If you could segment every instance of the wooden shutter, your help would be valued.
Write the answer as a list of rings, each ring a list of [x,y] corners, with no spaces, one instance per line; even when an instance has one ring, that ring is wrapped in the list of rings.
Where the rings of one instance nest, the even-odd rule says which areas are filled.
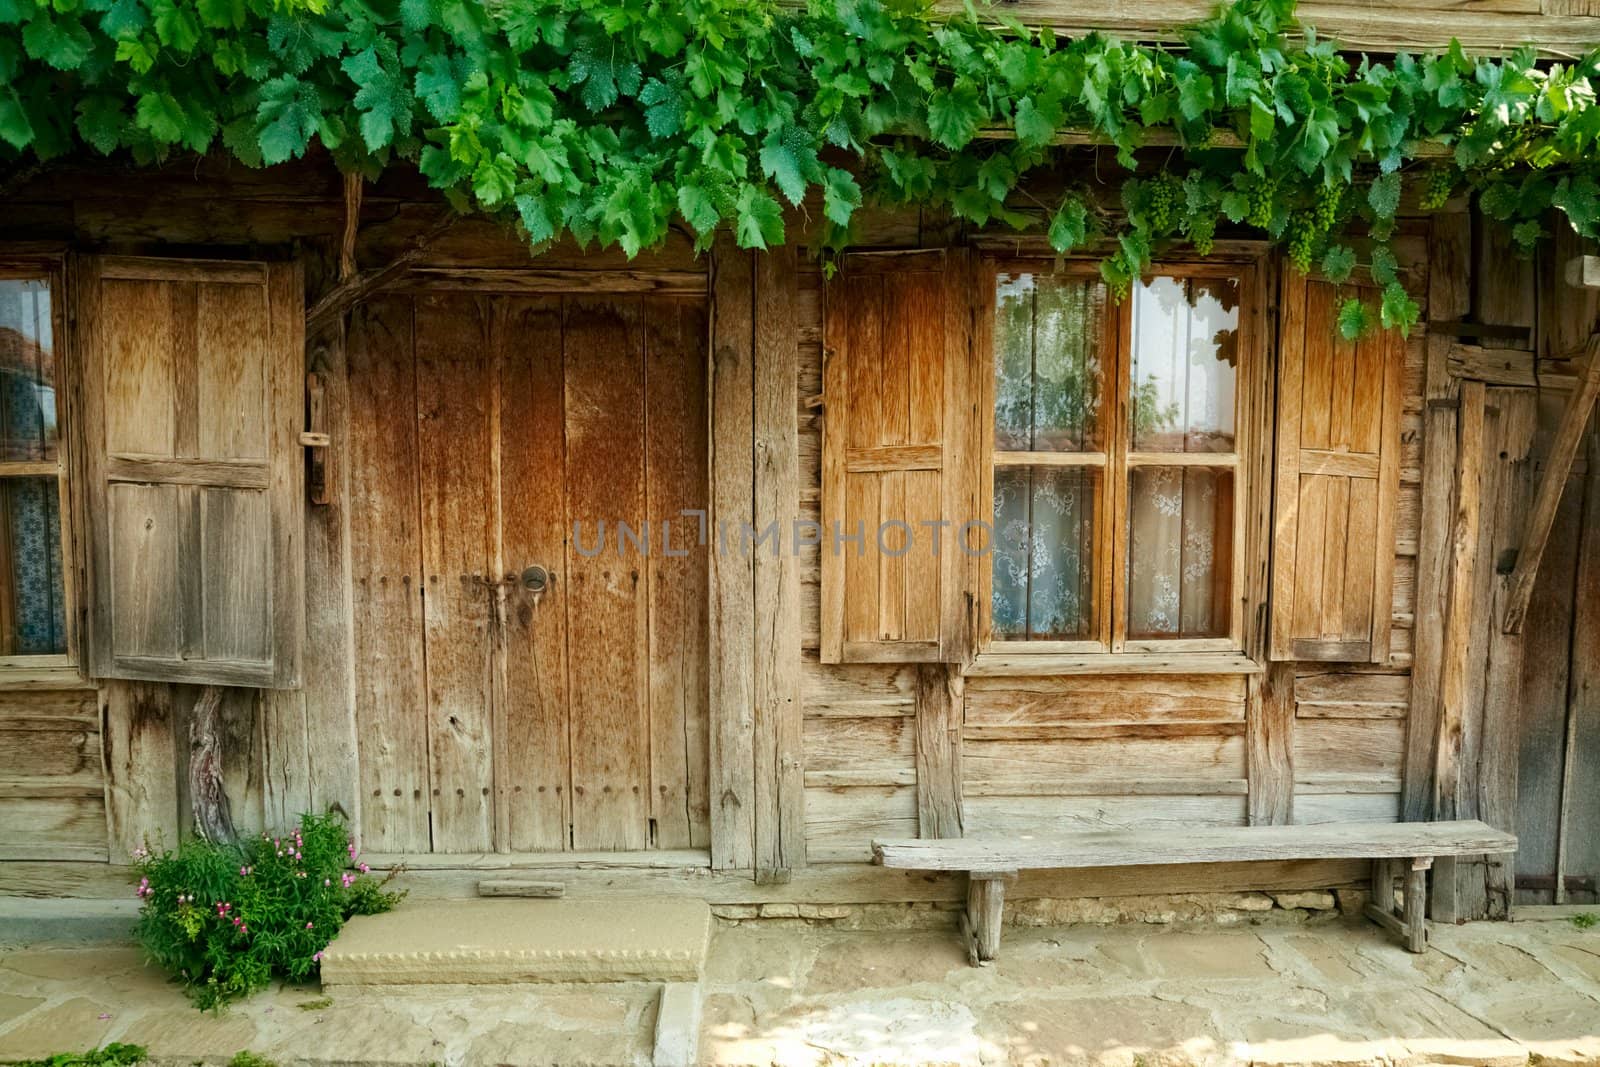
[[[965,654],[969,614],[963,589],[966,559],[958,544],[963,525],[973,516],[970,435],[977,395],[970,371],[971,296],[964,255],[942,251],[846,255],[826,292],[822,498],[822,659],[826,662],[958,662]],[[863,536],[860,549],[846,538],[859,529]],[[937,555],[932,548],[936,529],[940,541]]]
[[[1335,319],[1340,303],[1351,295],[1376,296],[1290,272],[1286,278],[1281,317],[1278,390],[1277,468],[1272,576],[1272,618],[1269,657],[1276,660],[1382,662],[1388,658],[1395,545],[1394,529],[1399,473],[1399,440],[1404,342],[1397,330],[1375,330],[1353,344],[1339,336]]]
[[[84,377],[86,477],[89,503],[91,672],[100,677],[281,688],[298,686],[303,632],[302,460],[297,440],[303,413],[303,288],[297,265],[98,256],[81,261],[76,275]]]

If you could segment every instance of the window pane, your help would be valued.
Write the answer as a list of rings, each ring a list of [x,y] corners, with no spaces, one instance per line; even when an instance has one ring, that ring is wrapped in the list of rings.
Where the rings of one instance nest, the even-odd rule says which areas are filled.
[[[42,280],[0,279],[0,461],[54,460],[57,456],[57,431],[49,284]]]
[[[8,612],[3,631],[5,655],[52,654],[66,652],[62,583],[61,539],[58,484],[54,477],[0,479],[0,510],[3,514],[5,569],[10,589],[0,606]]]
[[[995,523],[992,608],[994,632],[1001,637],[1048,639],[1073,639],[1094,637],[1093,543],[1095,510],[1099,487],[1099,472],[1091,469],[1050,467],[1014,467],[995,470]]]
[[[1099,356],[1105,308],[1105,285],[1094,279],[1024,273],[999,275],[997,282],[995,328],[996,389],[995,448],[1013,451],[1100,451],[1103,447],[1099,415],[1102,370]]]
[[[1133,469],[1130,476],[1127,634],[1130,638],[1227,636],[1230,626],[1230,598],[1233,521],[1233,475],[1230,470],[1189,467],[1142,467]]]
[[[1238,280],[1158,277],[1134,286],[1131,334],[1132,362],[1131,431],[1134,451],[1229,452],[1234,450],[1235,396],[1239,325]]]

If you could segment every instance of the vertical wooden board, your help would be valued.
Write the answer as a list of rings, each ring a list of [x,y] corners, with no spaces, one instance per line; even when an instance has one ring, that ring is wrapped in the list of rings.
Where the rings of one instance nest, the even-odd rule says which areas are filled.
[[[1350,355],[1352,370],[1350,385],[1353,393],[1348,433],[1343,441],[1351,451],[1361,453],[1377,453],[1381,449],[1388,358],[1401,359],[1401,355],[1392,351],[1392,340],[1385,331],[1376,337],[1368,337],[1356,342]]]
[[[653,300],[644,304],[645,441],[646,511],[653,541],[648,563],[649,630],[650,813],[657,848],[705,848],[709,840],[709,805],[707,776],[708,680],[707,548],[699,544],[696,518],[682,513],[707,507],[706,312],[699,301]],[[767,557],[756,559],[758,570]]]
[[[1566,771],[1562,788],[1561,875],[1590,879],[1591,884],[1600,887],[1600,445],[1592,436],[1588,443],[1582,528],[1574,588],[1574,611],[1568,693]],[[1588,900],[1596,899],[1599,888],[1590,892]],[[1571,485],[1567,495],[1577,495]]]
[[[713,250],[712,273],[710,464],[711,497],[710,708],[711,723],[709,753],[712,866],[718,870],[754,867],[754,741],[753,560],[722,542],[723,532],[753,521],[754,256],[738,249],[725,234]],[[843,443],[847,428],[837,413],[830,413],[826,425],[830,443]],[[843,626],[830,630],[826,621],[823,630],[826,653],[836,660]],[[842,623],[842,584],[824,581],[824,589],[835,598],[830,606]],[[824,477],[824,490],[843,487],[842,466],[835,478]],[[829,366],[830,382],[847,368],[840,361]],[[844,509],[842,496],[825,514],[839,515]],[[843,448],[832,455],[842,464]]]
[[[113,652],[117,655],[177,656],[183,641],[184,606],[178,602],[180,569],[187,566],[179,554],[186,534],[182,528],[181,487],[164,485],[114,484],[108,490],[112,630],[116,643]]]
[[[918,825],[918,836],[928,838],[957,838],[963,835],[961,749],[965,702],[964,681],[958,667],[946,664],[920,664],[917,668],[915,739]]]
[[[1375,609],[1382,611],[1375,604],[1375,562],[1385,554],[1392,555],[1384,545],[1378,545],[1376,554],[1350,552],[1347,556],[1349,570],[1342,568],[1342,585],[1337,601],[1343,608],[1342,617],[1330,620],[1328,632],[1348,641],[1365,641],[1372,637]],[[1375,544],[1378,515],[1378,483],[1376,479],[1350,478],[1347,482],[1348,507],[1344,544],[1353,548]]]
[[[936,641],[940,639],[941,592],[942,588],[941,557],[947,552],[959,554],[959,548],[953,542],[959,523],[943,529],[939,555],[934,554],[931,538],[932,527],[923,524],[939,522],[943,517],[941,504],[942,476],[939,471],[915,470],[903,472],[905,501],[903,517],[912,530],[912,548],[904,558],[905,639],[919,641]]]
[[[645,438],[641,314],[636,300],[569,299],[564,308],[568,516],[576,530],[582,524],[586,542],[604,521],[608,543],[598,555],[586,555],[572,547],[567,562],[571,595],[568,601],[569,695],[572,756],[572,841],[577,850],[639,849],[647,846],[649,759],[648,743],[645,559],[636,549],[619,544],[616,525],[621,520],[638,530],[646,510],[642,442]]]
[[[496,301],[493,343],[500,371],[499,467],[500,565],[495,576],[506,583],[500,594],[496,699],[505,731],[505,765],[496,769],[497,803],[507,806],[510,851],[559,851],[570,847],[571,786],[567,686],[567,623],[568,601],[564,387],[561,304],[559,298],[505,298]],[[549,575],[545,590],[537,594],[523,585],[522,572],[530,566],[543,566]]]
[[[198,454],[209,458],[266,460],[272,452],[268,431],[270,406],[266,380],[270,345],[268,333],[271,323],[261,286],[201,282],[196,287],[196,331],[197,347],[195,396],[198,412]]]
[[[883,279],[875,275],[863,275],[838,279],[835,284],[849,287],[849,299],[832,306],[850,309],[843,329],[849,348],[848,379],[849,399],[849,446],[856,448],[869,448],[885,443],[883,422],[885,341],[883,334],[884,308]]]
[[[434,852],[480,852],[494,847],[490,653],[492,501],[490,495],[491,450],[489,412],[493,388],[487,303],[470,293],[420,294],[414,303],[421,539],[424,582],[425,647],[429,772]]]
[[[1298,562],[1293,579],[1293,603],[1292,635],[1299,637],[1309,637],[1319,634],[1325,588],[1323,577],[1330,484],[1338,479],[1324,476],[1306,475],[1299,479],[1298,493],[1296,558]]]
[[[271,573],[271,508],[265,492],[201,488],[198,495],[201,521],[200,556],[204,653],[208,659],[270,663],[273,652],[272,597],[261,595],[264,575]]]
[[[106,782],[106,805],[111,861],[128,864],[135,850],[159,844],[176,845],[185,826],[178,809],[178,751],[171,685],[159,683],[108,680],[100,691],[99,711]]]
[[[1356,420],[1356,410],[1363,384],[1358,377],[1358,360],[1364,345],[1350,341],[1334,331],[1329,341],[1328,378],[1329,401],[1327,421],[1327,447],[1339,451],[1352,450],[1360,427]],[[1319,290],[1327,291],[1325,286],[1318,286]]]
[[[94,326],[102,347],[105,398],[105,444],[108,452],[171,456],[176,454],[175,352],[181,340],[175,335],[193,325],[179,322],[174,304],[174,284],[149,281],[107,280],[100,282],[99,320]]]
[[[417,407],[412,303],[409,297],[386,296],[357,307],[352,313],[348,341],[351,572],[355,674],[355,714],[361,786],[361,829],[366,848],[383,852],[426,852],[430,850],[427,726],[425,689],[417,439]]]
[[[1293,663],[1269,662],[1264,674],[1249,676],[1246,681],[1246,735],[1248,794],[1248,818],[1250,825],[1282,825],[1294,822],[1295,740],[1295,677]]]
[[[1317,480],[1325,482],[1325,529],[1323,543],[1324,556],[1321,573],[1320,618],[1314,634],[1321,636],[1340,634],[1344,628],[1344,609],[1350,586],[1360,582],[1361,575],[1351,574],[1347,583],[1346,562],[1358,566],[1363,555],[1351,551],[1357,544],[1370,545],[1370,537],[1364,542],[1349,541],[1351,523],[1350,490],[1353,479],[1345,477],[1331,477]],[[1370,580],[1367,593],[1370,600]]]
[[[1330,328],[1336,319],[1337,289],[1325,283],[1313,282],[1306,285],[1304,330],[1298,446],[1302,448],[1322,449],[1331,448],[1334,366],[1337,357],[1344,355],[1349,343],[1336,340],[1336,333]],[[1337,359],[1342,365],[1347,360]]]
[[[876,528],[882,513],[881,498],[884,475],[870,472],[845,475],[845,500],[843,534],[838,545],[825,543],[824,552],[837,551],[844,556],[844,587],[848,592],[845,605],[844,631],[846,643],[872,641],[878,639],[881,617],[879,601],[883,591],[880,581],[880,559],[875,542]],[[844,540],[852,537],[860,537],[858,542]]]
[[[1300,494],[1299,451],[1308,284],[1303,275],[1285,270],[1281,287],[1281,320],[1278,339],[1278,366],[1274,482],[1277,488],[1270,516],[1271,537],[1270,616],[1267,638],[1268,656],[1276,661],[1291,657],[1295,631],[1297,551],[1300,523],[1299,506]],[[1264,396],[1271,396],[1274,390],[1265,387]]]
[[[1468,684],[1470,647],[1473,618],[1472,603],[1480,533],[1481,481],[1486,414],[1483,383],[1469,381],[1462,385],[1456,475],[1458,490],[1451,526],[1451,566],[1440,684],[1440,720],[1434,777],[1434,817],[1454,820],[1460,793],[1460,771]]]
[[[1566,712],[1571,676],[1574,597],[1585,497],[1583,479],[1574,477],[1565,489],[1538,572],[1525,631],[1535,638],[1525,643],[1521,675],[1518,734],[1519,742],[1516,812],[1517,850],[1514,869],[1519,878],[1554,879],[1561,812],[1561,769],[1565,756]],[[1538,903],[1553,903],[1553,899],[1545,889]],[[1538,639],[1539,634],[1556,635],[1550,639]]]
[[[757,259],[754,280],[754,518],[758,529],[775,523],[780,531],[776,552],[760,551],[754,560],[755,691],[754,784],[756,798],[755,861],[757,879],[781,880],[805,861],[799,583],[792,539],[799,495],[797,397],[799,361],[795,316],[796,258],[792,249],[773,250]]]
[[[887,471],[879,476],[879,508],[877,517],[866,516],[867,558],[875,560],[878,584],[878,617],[875,637],[883,640],[898,641],[906,637],[906,560],[909,534],[897,524],[903,523],[906,510],[906,471]]]

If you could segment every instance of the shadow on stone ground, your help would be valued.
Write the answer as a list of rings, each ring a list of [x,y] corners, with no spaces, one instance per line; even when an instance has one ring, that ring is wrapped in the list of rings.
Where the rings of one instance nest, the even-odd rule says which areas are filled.
[[[952,932],[941,930],[845,931],[798,922],[767,921],[724,926],[717,931],[705,975],[700,1057],[708,1064],[1116,1064],[1125,1067],[1251,1064],[1403,1065],[1600,1064],[1600,934],[1555,921],[1434,928],[1433,949],[1413,957],[1366,923],[1334,917],[1312,922],[1007,928],[1000,961],[986,968],[969,968]],[[456,987],[338,993],[329,1003],[315,987],[277,987],[217,1016],[199,1013],[130,947],[36,946],[0,951],[0,1060],[15,1060],[117,1040],[143,1044],[164,1064],[221,1063],[245,1048],[284,1064],[646,1064],[652,1047],[657,988],[652,985]]]

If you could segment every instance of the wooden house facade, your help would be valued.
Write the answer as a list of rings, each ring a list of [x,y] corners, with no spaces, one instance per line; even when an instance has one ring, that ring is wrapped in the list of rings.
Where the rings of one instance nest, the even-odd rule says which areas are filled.
[[[757,255],[724,242],[697,256],[684,235],[636,259],[560,245],[532,253],[507,227],[452,212],[404,171],[354,191],[326,161],[252,171],[207,158],[144,171],[65,164],[5,191],[0,223],[0,351],[6,425],[0,473],[0,894],[119,897],[131,852],[187,833],[212,781],[240,831],[287,824],[306,809],[344,812],[373,866],[404,863],[417,893],[469,894],[482,871],[537,867],[569,882],[569,893],[679,893],[723,904],[955,901],[960,880],[870,866],[874,838],[1045,835],[1053,830],[1477,818],[1520,834],[1519,855],[1436,867],[1435,917],[1504,916],[1511,905],[1594,901],[1599,873],[1600,447],[1584,432],[1575,464],[1549,462],[1569,395],[1591,388],[1583,353],[1600,308],[1564,271],[1585,250],[1564,232],[1531,261],[1463,201],[1408,218],[1395,247],[1424,315],[1417,329],[1339,341],[1333,321],[1343,286],[1297,275],[1262,244],[1225,239],[1204,259],[1175,249],[1124,296],[1035,236],[978,232],[918,210],[871,210],[860,244],[830,263],[801,241]],[[1093,896],[1365,885],[1365,860],[1026,872],[1013,895]],[[1392,38],[1447,32],[1600,39],[1586,10],[1539,15],[1533,2],[1418,15]],[[1505,632],[1529,516],[1548,470],[1567,478],[1520,633]],[[1387,34],[1367,11],[1347,31]]]

